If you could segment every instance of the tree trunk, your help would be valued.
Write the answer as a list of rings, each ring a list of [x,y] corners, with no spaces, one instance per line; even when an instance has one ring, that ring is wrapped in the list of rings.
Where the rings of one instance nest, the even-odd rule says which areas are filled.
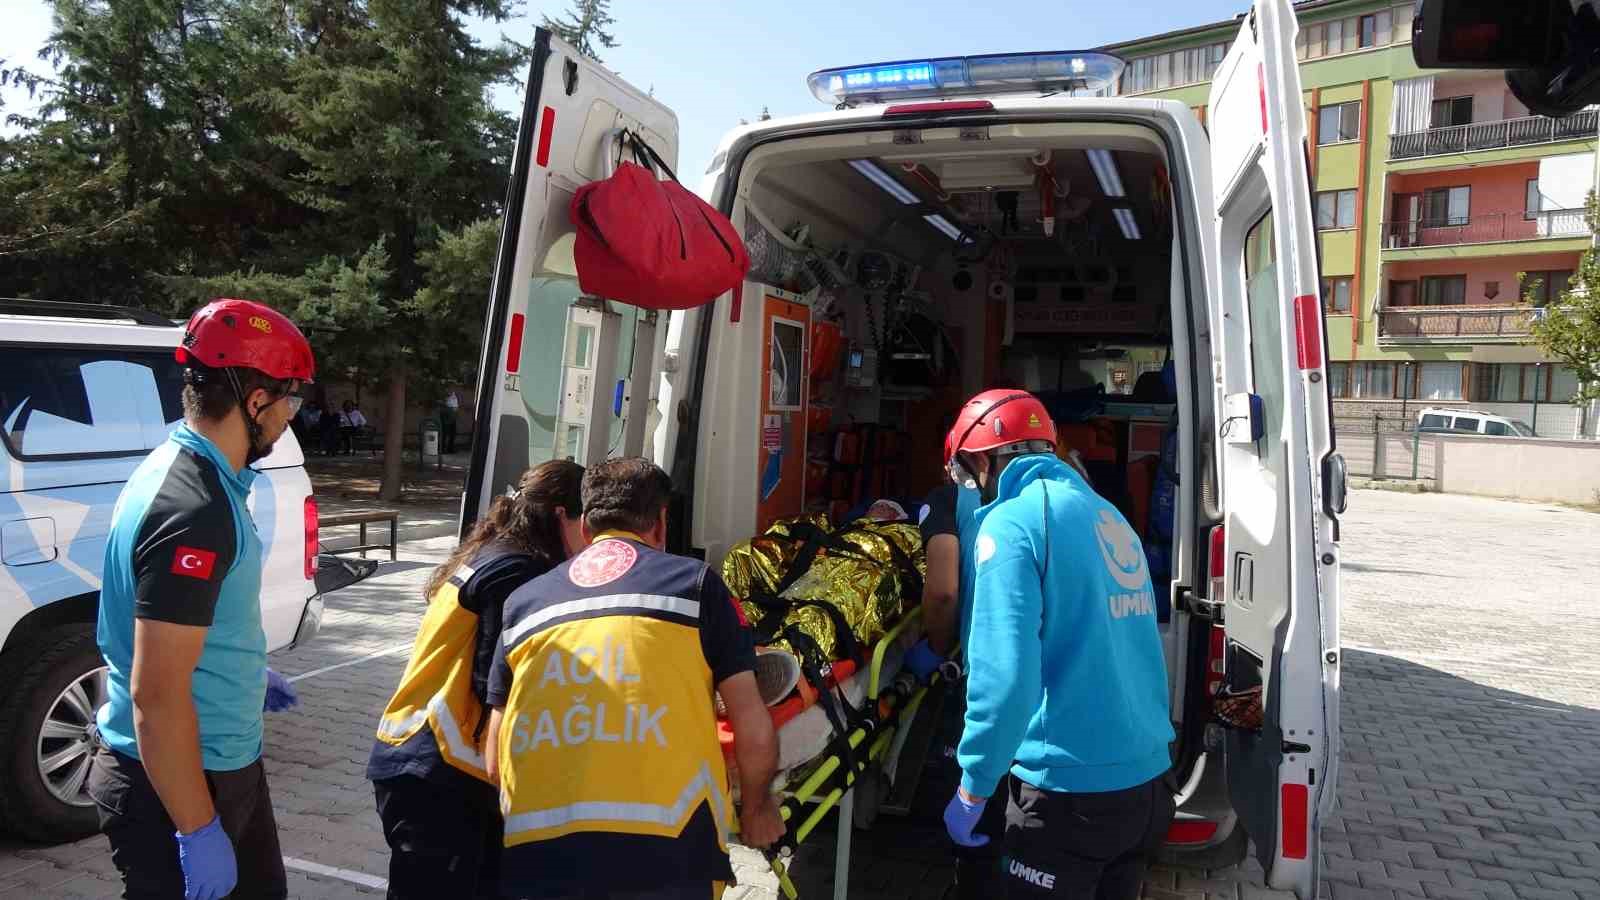
[[[386,405],[386,426],[384,438],[384,466],[379,495],[381,501],[394,501],[400,498],[402,486],[406,399],[406,373],[403,364],[397,362],[391,372]]]

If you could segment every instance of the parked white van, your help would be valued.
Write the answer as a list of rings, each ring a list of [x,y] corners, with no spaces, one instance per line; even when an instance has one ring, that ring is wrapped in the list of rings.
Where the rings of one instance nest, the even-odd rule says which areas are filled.
[[[1418,430],[1424,433],[1467,433],[1500,436],[1533,437],[1535,433],[1531,427],[1522,421],[1483,411],[1459,408],[1438,408],[1428,407],[1418,412]]]
[[[1123,62],[1095,52],[929,59],[821,70],[810,81],[826,112],[738,127],[721,141],[700,192],[746,235],[754,265],[742,288],[694,310],[659,314],[579,294],[568,209],[576,189],[611,172],[622,129],[640,135],[668,162],[677,159],[678,122],[671,110],[540,29],[536,37],[489,312],[479,396],[489,414],[480,416],[464,505],[463,528],[528,465],[553,458],[646,454],[673,475],[672,549],[715,561],[777,516],[803,512],[817,428],[867,422],[914,435],[896,470],[907,481],[924,461],[939,469],[941,415],[1001,376],[1069,406],[1080,379],[1123,378],[1130,385],[1172,363],[1169,391],[1091,398],[1112,439],[1097,487],[1115,488],[1153,435],[1156,454],[1170,440],[1175,496],[1165,622],[1181,809],[1169,840],[1221,864],[1242,858],[1248,833],[1273,886],[1315,896],[1319,825],[1336,798],[1339,741],[1339,522],[1346,492],[1343,461],[1334,451],[1301,87],[1293,51],[1297,24],[1289,0],[1257,0],[1215,76],[1205,124],[1180,102],[1102,96]],[[1221,725],[1212,698],[1223,685],[1236,692],[1262,688],[1264,724],[1256,730]],[[816,397],[807,386],[834,374],[812,368],[828,322],[847,345],[833,392]]]
[[[150,312],[96,304],[0,299],[0,682],[7,686],[0,698],[0,824],[38,841],[74,841],[99,829],[95,805],[83,789],[95,743],[95,714],[106,699],[106,671],[94,634],[103,561],[114,505],[128,477],[181,419],[182,370],[172,354],[183,334],[181,326]],[[256,466],[264,474],[254,482],[248,503],[263,545],[261,609],[268,650],[280,650],[311,639],[320,628],[324,605],[315,585],[318,513],[300,446],[289,431]]]

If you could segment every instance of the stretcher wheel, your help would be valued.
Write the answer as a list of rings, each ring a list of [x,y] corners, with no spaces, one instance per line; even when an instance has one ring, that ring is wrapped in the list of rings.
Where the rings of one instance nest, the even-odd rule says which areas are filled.
[[[874,762],[857,779],[854,784],[853,826],[859,830],[868,830],[875,824],[881,809],[883,799],[887,791],[887,780],[878,764]]]

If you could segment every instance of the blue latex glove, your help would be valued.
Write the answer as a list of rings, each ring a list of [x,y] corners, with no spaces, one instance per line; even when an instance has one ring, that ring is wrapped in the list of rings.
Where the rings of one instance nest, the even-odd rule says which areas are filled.
[[[989,798],[975,798],[959,788],[944,811],[943,818],[948,833],[953,842],[962,847],[974,848],[986,845],[990,839],[987,835],[973,834]]]
[[[281,712],[298,704],[298,697],[288,680],[279,673],[269,668],[266,673],[268,681],[264,704],[264,710],[268,712]]]
[[[906,654],[904,658],[904,666],[916,676],[919,681],[926,683],[945,661],[945,658],[933,650],[928,640],[924,638],[912,647]]]
[[[219,900],[232,893],[237,884],[237,866],[233,845],[223,829],[219,817],[214,817],[208,824],[189,834],[177,833],[178,853],[185,884],[184,900]]]

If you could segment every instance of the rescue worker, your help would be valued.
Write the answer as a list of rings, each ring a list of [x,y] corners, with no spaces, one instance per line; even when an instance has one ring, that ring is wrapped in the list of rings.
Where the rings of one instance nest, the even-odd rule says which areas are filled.
[[[964,775],[943,816],[951,839],[963,847],[981,846],[990,839],[973,831],[991,802],[1006,806],[1004,848],[1006,896],[1094,897],[1098,900],[1136,900],[1148,857],[1163,842],[1175,808],[1165,781],[1172,738],[1164,657],[1157,626],[1155,598],[1140,540],[1116,508],[1090,489],[1077,471],[1054,455],[1055,425],[1038,399],[1021,390],[980,393],[964,406],[945,445],[952,480],[981,492],[972,552],[974,576],[965,721],[957,756]]]
[[[484,761],[487,680],[501,631],[503,604],[515,589],[543,574],[584,546],[580,525],[582,466],[566,460],[547,462],[524,473],[515,490],[496,499],[462,544],[434,573],[427,586],[428,605],[405,672],[380,721],[367,770],[391,853],[388,898],[496,897],[498,860],[503,828],[495,788]]]
[[[727,776],[716,730],[714,692],[721,695],[734,736],[742,802],[739,829],[745,844],[764,848],[783,835],[784,826],[770,789],[779,749],[770,715],[757,689],[752,633],[739,606],[715,571],[698,560],[663,553],[670,479],[645,458],[601,462],[587,470],[583,483],[584,534],[592,542],[582,553],[516,591],[506,603],[504,628],[488,693],[493,713],[489,731],[506,820],[501,887],[506,896],[683,900],[715,898],[732,875],[724,838],[732,827]]]
[[[246,505],[257,461],[266,456],[300,408],[298,389],[313,378],[313,352],[290,319],[268,307],[248,300],[220,299],[192,315],[174,356],[184,366],[183,423],[132,473],[115,506],[107,543],[97,625],[98,645],[108,667],[108,700],[96,717],[101,744],[87,782],[128,898],[284,898],[288,892],[272,805],[262,761],[263,709],[285,708],[295,700],[286,680],[268,669],[260,606],[262,547]]]

